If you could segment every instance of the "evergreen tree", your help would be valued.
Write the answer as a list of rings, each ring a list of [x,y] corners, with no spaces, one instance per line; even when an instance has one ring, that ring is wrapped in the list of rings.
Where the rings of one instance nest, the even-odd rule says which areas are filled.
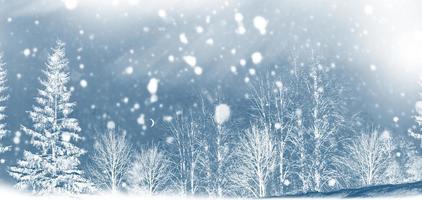
[[[17,181],[16,187],[20,189],[30,189],[35,193],[40,194],[63,193],[75,194],[88,191],[92,188],[90,182],[83,177],[83,172],[79,168],[80,162],[78,158],[86,152],[73,143],[81,139],[80,135],[81,130],[77,119],[71,117],[75,103],[70,101],[71,93],[68,89],[67,84],[69,82],[68,61],[65,57],[64,43],[58,40],[56,47],[52,49],[52,53],[49,57],[44,72],[45,78],[40,80],[42,87],[38,92],[38,97],[36,97],[36,103],[29,115],[33,123],[32,128],[21,126],[23,132],[31,137],[32,152],[27,150],[23,153],[23,159],[18,161],[17,166],[11,167],[9,172]]]
[[[9,132],[6,128],[6,124],[4,121],[6,117],[5,113],[6,105],[5,107],[5,102],[8,98],[9,96],[5,93],[7,89],[6,83],[7,81],[7,72],[5,68],[5,63],[4,63],[2,58],[2,54],[0,52],[0,142],[4,136]],[[9,146],[5,146],[0,143],[0,153],[3,153],[9,150]]]

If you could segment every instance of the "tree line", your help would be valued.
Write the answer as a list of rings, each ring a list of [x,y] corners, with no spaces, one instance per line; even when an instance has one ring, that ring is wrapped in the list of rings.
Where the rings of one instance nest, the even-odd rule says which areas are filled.
[[[69,80],[68,61],[65,56],[65,44],[59,40],[48,58],[35,104],[28,113],[33,123],[29,126],[22,125],[21,130],[30,137],[31,148],[24,151],[23,156],[16,164],[8,168],[8,172],[17,182],[15,186],[20,189],[40,194],[62,193],[75,194],[101,191],[126,192],[145,194],[177,193],[183,195],[206,195],[218,197],[234,196],[259,198],[313,192],[322,192],[380,184],[394,184],[422,180],[422,160],[414,146],[407,140],[369,123],[359,115],[349,114],[346,87],[334,79],[333,67],[323,65],[320,57],[311,54],[305,61],[291,55],[286,78],[281,75],[281,70],[276,67],[249,84],[250,115],[247,127],[241,129],[231,117],[229,105],[219,101],[209,102],[202,99],[198,106],[180,110],[166,123],[167,142],[147,145],[137,150],[119,129],[108,129],[99,135],[92,152],[87,152],[78,146],[81,130],[78,120],[71,116],[76,104],[71,101],[71,91],[68,87]],[[0,58],[0,105],[8,99],[5,66]],[[5,119],[5,105],[0,107],[0,140],[7,134]],[[85,154],[89,156],[87,168],[82,170],[80,157]],[[415,126],[410,132],[412,136],[418,136],[419,126]],[[9,151],[10,147],[0,145],[0,152]]]

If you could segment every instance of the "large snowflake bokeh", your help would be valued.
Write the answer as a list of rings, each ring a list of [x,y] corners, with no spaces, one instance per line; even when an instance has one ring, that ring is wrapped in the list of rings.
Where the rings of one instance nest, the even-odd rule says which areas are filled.
[[[28,139],[19,130],[19,124],[30,124],[26,111],[30,110],[37,90],[38,78],[42,72],[48,52],[58,38],[66,43],[66,52],[69,58],[73,99],[78,104],[74,116],[80,120],[83,135],[88,142],[82,147],[89,150],[97,132],[109,127],[117,126],[125,131],[130,139],[138,146],[152,141],[165,140],[166,131],[163,121],[169,120],[180,108],[198,106],[201,95],[211,101],[221,101],[231,107],[231,118],[247,121],[248,111],[248,83],[274,67],[289,71],[289,58],[293,53],[314,51],[323,58],[323,64],[332,68],[333,74],[350,89],[349,94],[352,102],[348,109],[363,113],[376,123],[397,134],[407,134],[407,130],[413,123],[412,114],[418,95],[418,78],[422,70],[422,58],[419,54],[422,50],[422,24],[419,20],[422,4],[417,1],[311,1],[197,0],[156,0],[152,1],[132,0],[37,0],[18,0],[14,1],[0,0],[0,49],[8,66],[10,93],[7,124],[13,135],[8,143],[13,144],[13,152],[2,157],[8,163],[13,163],[28,143]],[[1,176],[10,179],[2,169]]]

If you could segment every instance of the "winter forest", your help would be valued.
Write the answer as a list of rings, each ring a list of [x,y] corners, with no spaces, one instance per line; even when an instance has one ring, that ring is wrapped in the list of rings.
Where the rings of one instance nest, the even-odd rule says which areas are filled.
[[[135,197],[173,195],[183,198],[200,197],[221,198],[364,197],[422,195],[422,55],[422,17],[418,12],[422,7],[419,1],[307,1],[201,0],[148,1],[138,0],[62,0],[12,1],[0,0],[0,189],[33,196],[61,195],[74,197],[109,193],[131,195]]]

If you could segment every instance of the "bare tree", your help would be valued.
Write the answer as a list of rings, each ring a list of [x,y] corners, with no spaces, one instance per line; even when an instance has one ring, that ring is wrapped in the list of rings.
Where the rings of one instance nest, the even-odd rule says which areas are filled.
[[[204,189],[207,194],[211,196],[216,196],[220,197],[234,194],[231,182],[227,175],[232,172],[231,162],[233,161],[233,148],[235,140],[235,132],[233,129],[233,122],[230,118],[231,112],[230,106],[224,102],[218,92],[214,93],[209,93],[208,91],[204,91],[205,98],[201,94],[201,101],[202,103],[200,107],[201,111],[200,116],[196,117],[198,122],[200,120],[203,143],[203,158],[201,163],[203,174],[206,177],[203,179]]]
[[[341,97],[343,89],[331,79],[328,76],[331,69],[322,65],[319,57],[315,56],[312,50],[309,61],[299,63],[297,55],[293,54],[290,58],[290,62],[292,66],[290,91],[288,95],[289,105],[285,112],[293,123],[286,124],[286,127],[293,126],[291,130],[294,135],[291,140],[292,144],[297,150],[294,156],[297,160],[293,167],[297,171],[295,174],[300,180],[302,184],[301,192],[316,191],[322,191],[330,185],[329,180],[332,186],[333,181],[341,178],[340,174],[336,172],[336,166],[332,164],[332,159],[338,152],[338,146],[342,143],[344,135],[336,134],[342,130],[344,122],[343,112],[344,110]]]
[[[114,129],[108,129],[105,134],[99,136],[97,143],[94,146],[94,153],[90,157],[92,161],[91,165],[89,166],[89,170],[92,178],[99,188],[105,188],[114,192],[118,191],[120,186],[126,175],[128,171],[131,162],[132,152],[132,148],[125,136],[125,134],[118,132]]]
[[[141,191],[146,192],[150,195],[155,194],[166,189],[167,185],[172,177],[171,173],[171,165],[170,161],[164,153],[160,150],[158,146],[154,145],[149,148],[144,148],[136,157],[128,173],[128,180],[132,188],[136,191]]]
[[[200,190],[203,176],[200,176],[200,170],[203,165],[204,151],[203,151],[205,144],[201,137],[200,123],[195,120],[197,116],[191,111],[186,115],[182,112],[178,113],[175,118],[170,122],[168,127],[172,140],[170,144],[170,150],[173,163],[175,167],[175,179],[174,181],[180,192],[184,195],[190,193],[192,196]]]
[[[391,162],[391,150],[392,146],[390,134],[386,131],[381,133],[377,130],[372,129],[363,133],[355,139],[350,142],[346,147],[346,154],[342,157],[338,157],[336,161],[340,163],[344,166],[345,172],[350,172],[352,177],[358,177],[360,185],[358,186],[366,186],[384,182],[385,174],[386,171]]]
[[[236,153],[238,162],[235,163],[237,172],[231,176],[233,181],[239,188],[242,192],[242,194],[259,198],[265,197],[268,195],[267,188],[271,180],[271,176],[275,169],[276,163],[276,156],[275,147],[271,138],[269,131],[266,127],[261,128],[253,124],[252,127],[248,129],[244,132],[244,136],[240,138]]]
[[[300,191],[304,193],[308,192],[310,188],[311,184],[311,178],[309,161],[310,162],[309,156],[307,152],[306,145],[306,135],[307,130],[304,124],[304,118],[302,109],[297,108],[292,117],[294,121],[292,131],[296,134],[292,137],[292,141],[294,148],[295,146],[297,160],[293,164],[292,168],[296,169],[294,174],[299,179],[301,183],[301,187]]]
[[[292,68],[291,90],[289,96],[290,101],[292,102],[290,106],[290,111],[288,115],[292,123],[290,125],[292,134],[294,134],[291,138],[295,151],[293,157],[298,159],[292,165],[292,170],[294,175],[300,180],[301,184],[300,191],[305,193],[309,191],[311,184],[310,163],[309,165],[310,159],[309,158],[307,146],[309,146],[307,139],[307,135],[308,131],[305,125],[305,119],[306,117],[303,109],[304,100],[309,97],[306,93],[304,88],[307,88],[305,76],[306,77],[308,73],[305,73],[304,68],[301,63],[298,62],[298,58],[296,54],[292,54],[290,57],[290,61]]]
[[[334,155],[336,155],[338,141],[342,139],[337,134],[345,122],[341,110],[341,102],[337,93],[342,88],[336,88],[334,83],[326,78],[329,69],[321,65],[318,57],[314,56],[312,51],[310,79],[308,87],[310,91],[311,101],[311,124],[309,128],[312,133],[312,142],[314,147],[313,154],[312,170],[313,178],[313,190],[319,192],[321,191],[328,181],[337,176],[336,173],[333,169],[330,164]]]
[[[407,161],[405,165],[406,174],[408,175],[406,182],[410,182],[421,181],[422,179],[422,158],[421,156],[416,154],[417,153],[412,153],[412,155]]]
[[[288,144],[291,142],[291,127],[287,108],[288,106],[287,88],[283,84],[280,77],[276,78],[274,74],[271,76],[269,73],[264,76],[251,86],[252,94],[252,102],[253,110],[256,112],[255,117],[262,127],[265,127],[270,132],[271,136],[274,140],[275,149],[277,156],[276,162],[277,164],[277,182],[276,189],[279,195],[284,194],[284,185],[288,182],[287,177],[289,174],[289,167],[287,157]]]

